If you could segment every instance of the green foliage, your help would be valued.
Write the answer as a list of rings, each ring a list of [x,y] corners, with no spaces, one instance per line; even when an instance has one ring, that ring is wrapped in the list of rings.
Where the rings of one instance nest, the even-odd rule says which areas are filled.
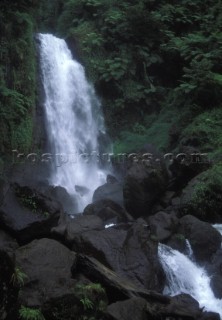
[[[63,36],[67,36],[70,40],[74,37],[77,42],[81,57],[86,67],[86,70],[91,79],[101,90],[101,92],[105,99],[107,107],[111,105],[111,110],[120,106],[124,113],[126,106],[136,104],[136,108],[139,104],[150,105],[151,101],[147,97],[152,96],[156,89],[146,68],[154,64],[160,63],[161,59],[159,55],[150,51],[144,43],[137,43],[138,39],[137,31],[144,27],[144,20],[151,28],[155,22],[150,15],[144,14],[144,7],[141,0],[141,4],[132,6],[127,0],[120,3],[116,1],[94,1],[80,0],[78,1],[67,1],[63,11],[59,19],[58,31]],[[142,77],[141,78],[140,69],[142,70]],[[110,88],[107,92],[105,87]],[[132,48],[130,43],[132,40]],[[133,29],[137,27],[136,31]]]
[[[174,108],[170,109],[164,108],[158,116],[154,114],[144,117],[144,119],[137,122],[128,130],[122,131],[119,138],[115,140],[114,147],[114,153],[130,152],[134,152],[142,148],[146,143],[152,144],[158,146],[160,150],[165,151],[170,144],[170,130],[173,124],[177,123],[181,117]]]
[[[80,301],[82,304],[85,311],[92,309],[90,310],[92,310],[94,305],[93,303],[89,298],[85,297],[81,299],[80,300]]]
[[[41,203],[33,192],[33,194],[25,194],[18,188],[16,188],[15,192],[18,199],[21,205],[27,208],[33,213],[43,216],[45,219],[49,218],[50,214],[50,213],[43,208],[42,209]]]
[[[169,135],[170,125],[164,121],[153,123],[149,129],[144,119],[144,115],[160,112],[160,118],[169,111],[169,116],[174,112],[179,113],[182,120],[182,131],[191,120],[187,115],[194,116],[203,111],[220,107],[222,78],[221,74],[222,52],[222,34],[220,30],[220,24],[222,12],[219,2],[210,0],[206,2],[185,0],[177,3],[167,0],[161,2],[142,0],[136,3],[129,0],[118,1],[84,0],[68,0],[65,4],[59,18],[58,33],[70,40],[74,39],[87,72],[103,99],[104,111],[111,134],[116,140],[117,149],[132,150],[149,140],[157,146],[163,149],[169,146],[171,142]],[[175,122],[174,116],[171,122]]]
[[[44,316],[43,315],[39,309],[34,309],[22,306],[21,307],[19,311],[19,315],[20,319],[25,320],[45,320]]]
[[[214,222],[221,218],[222,204],[222,178],[221,174],[222,170],[222,164],[220,161],[218,164],[213,166],[213,167],[202,174],[195,185],[192,195],[192,197],[184,210],[185,213],[193,214],[199,218],[210,222]]]
[[[21,2],[14,1],[10,6],[5,2],[1,3],[0,24],[2,32],[0,51],[0,141],[0,152],[6,156],[10,153],[13,148],[19,149],[24,152],[29,151],[32,143],[33,119],[33,110],[35,103],[36,71],[35,64],[36,64],[34,43],[33,38],[34,26],[33,19],[29,12],[30,8],[35,6],[35,1]]]
[[[212,109],[211,111],[207,111],[202,113],[194,118],[186,128],[182,131],[180,141],[181,139],[181,144],[186,145],[192,145],[199,148],[203,152],[207,152],[209,156],[212,160],[217,161],[221,159],[221,154],[222,148],[221,150],[222,140],[222,109]]]
[[[77,284],[74,291],[82,306],[83,310],[79,319],[80,320],[94,320],[99,318],[104,310],[106,309],[107,305],[106,298],[106,294],[104,288],[98,283],[92,283],[88,284]]]
[[[100,80],[103,80],[107,82],[113,80],[118,80],[122,78],[123,78],[126,73],[129,62],[129,60],[125,58],[115,57],[116,58],[104,60],[104,63],[97,66],[100,74]]]
[[[29,207],[32,211],[33,212],[37,212],[37,204],[34,198],[35,197],[29,196],[20,196],[20,200],[24,206]]]
[[[174,235],[176,239],[178,239],[180,241],[185,241],[186,239],[184,235],[179,233],[178,233]]]
[[[24,284],[24,282],[27,277],[27,276],[19,267],[15,267],[14,272],[11,277],[11,281],[13,285],[13,286],[17,286],[22,287]]]

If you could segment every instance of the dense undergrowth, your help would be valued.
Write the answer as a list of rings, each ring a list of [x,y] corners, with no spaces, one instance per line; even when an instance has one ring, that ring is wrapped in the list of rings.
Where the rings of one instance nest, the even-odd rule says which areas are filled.
[[[114,150],[125,152],[137,149],[147,142],[152,143],[164,151],[177,147],[181,143],[195,145],[202,131],[209,135],[204,143],[204,135],[197,144],[202,149],[216,154],[222,138],[222,129],[216,124],[217,141],[211,135],[215,119],[220,117],[222,78],[222,34],[220,30],[222,15],[221,0],[196,1],[184,0],[179,2],[171,0],[141,0],[136,2],[129,0],[120,1],[114,0],[72,0],[38,1],[31,0],[27,1],[14,1],[12,5],[2,0],[0,9],[1,19],[1,50],[0,54],[1,88],[1,153],[19,147],[25,151],[30,148],[32,137],[32,110],[35,103],[36,80],[35,69],[36,58],[34,48],[33,33],[37,31],[55,33],[59,36],[66,38],[75,55],[84,64],[88,77],[94,84],[103,102],[105,116],[110,135],[115,141]],[[188,139],[187,135],[197,136],[196,139]],[[194,125],[200,120],[202,127]]]
[[[23,152],[30,150],[32,143],[33,121],[33,117],[35,105],[36,91],[36,57],[33,36],[34,38],[35,22],[30,11],[34,10],[35,2],[31,1],[14,1],[10,3],[7,1],[1,1],[0,8],[0,23],[1,35],[0,58],[0,91],[1,95],[0,102],[0,156],[1,162],[6,159],[13,149],[17,149]]]
[[[199,114],[214,111],[214,117],[220,117],[222,78],[222,34],[219,27],[222,19],[221,1],[196,1],[184,0],[179,2],[170,0],[161,1],[149,0],[132,1],[128,0],[121,1],[81,0],[68,0],[63,5],[56,26],[57,34],[67,39],[70,44],[75,43],[75,54],[80,57],[86,68],[88,76],[95,85],[99,94],[103,99],[104,110],[110,134],[116,140],[115,147],[116,151],[129,151],[141,146],[146,142],[152,143],[164,150],[177,146],[186,132],[186,127],[198,120]],[[209,141],[204,145],[203,140],[199,146],[205,150],[215,153],[219,143],[208,148]],[[212,122],[202,122],[205,131],[211,131]],[[217,128],[218,137],[222,136],[222,131]]]

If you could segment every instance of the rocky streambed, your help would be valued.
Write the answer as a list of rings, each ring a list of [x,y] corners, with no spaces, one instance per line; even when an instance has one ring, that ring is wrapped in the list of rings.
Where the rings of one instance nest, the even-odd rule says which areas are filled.
[[[209,276],[211,289],[216,299],[222,299],[222,267],[221,234],[208,222],[189,214],[190,196],[195,179],[202,173],[184,164],[177,164],[177,174],[171,167],[171,172],[161,163],[138,163],[129,162],[124,176],[120,176],[121,168],[115,168],[118,178],[108,176],[106,183],[95,191],[92,203],[85,208],[83,213],[72,216],[72,200],[64,188],[51,186],[45,181],[40,182],[15,175],[10,180],[1,180],[0,236],[0,319],[13,320],[20,319],[71,320],[102,319],[106,320],[185,319],[221,319],[219,314],[205,308],[186,292],[181,292],[174,296],[163,294],[168,280],[158,254],[158,248],[160,243],[189,256],[191,249],[194,263],[206,268]],[[214,223],[221,221],[214,218]],[[184,179],[185,183],[179,183]]]

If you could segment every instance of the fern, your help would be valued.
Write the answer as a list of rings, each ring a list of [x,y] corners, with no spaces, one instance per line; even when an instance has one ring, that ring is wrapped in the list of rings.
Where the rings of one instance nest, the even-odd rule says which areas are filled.
[[[14,272],[11,277],[11,281],[14,286],[18,285],[19,287],[23,286],[26,278],[28,278],[28,276],[23,272],[22,271],[19,267],[15,267]]]
[[[94,304],[89,298],[85,297],[81,299],[80,300],[80,301],[83,305],[85,311],[89,310],[90,309],[92,310],[94,306]]]
[[[39,309],[34,309],[22,306],[21,307],[19,311],[19,315],[20,319],[25,320],[45,320],[44,316],[43,315]]]

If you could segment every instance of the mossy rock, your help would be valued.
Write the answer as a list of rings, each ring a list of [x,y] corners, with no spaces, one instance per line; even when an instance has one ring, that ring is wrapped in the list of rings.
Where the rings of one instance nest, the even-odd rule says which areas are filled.
[[[182,214],[191,214],[199,218],[199,219],[213,223],[214,222],[222,222],[222,163],[218,163],[208,170],[200,174],[190,181],[183,191],[181,197],[181,210]]]
[[[183,145],[188,145],[200,148],[201,152],[207,152],[210,159],[220,161],[221,159],[221,155],[222,147],[221,149],[222,139],[222,109],[212,109],[212,110],[204,112],[195,117],[191,123],[184,129],[181,135],[180,144]]]

